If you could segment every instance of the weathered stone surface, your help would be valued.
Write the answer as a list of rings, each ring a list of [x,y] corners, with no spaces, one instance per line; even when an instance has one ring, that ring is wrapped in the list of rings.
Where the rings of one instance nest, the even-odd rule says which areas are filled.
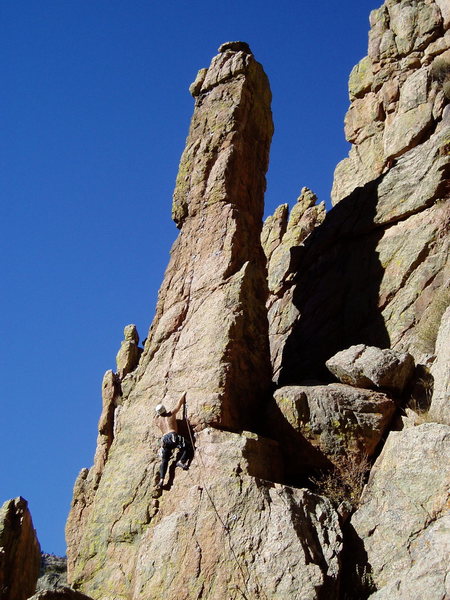
[[[402,392],[414,373],[414,359],[409,353],[371,347],[360,344],[349,348],[338,353],[326,361],[327,368],[343,383],[362,388],[384,388],[398,393]]]
[[[447,28],[450,26],[450,7],[447,1],[445,0],[435,0],[437,5],[439,8],[441,12],[443,18],[444,24]]]
[[[157,465],[153,456],[147,463],[147,472],[138,491],[129,490],[125,482],[121,489],[109,487],[111,515],[125,512],[119,521],[108,522],[108,516],[99,514],[96,527],[98,553],[87,560],[83,589],[86,593],[107,600],[127,598],[157,598],[163,594],[165,598],[176,600],[202,597],[218,600],[242,597],[242,591],[251,597],[263,589],[267,598],[293,597],[301,588],[303,597],[332,597],[336,594],[340,568],[339,562],[342,540],[338,518],[328,501],[305,490],[294,490],[268,481],[279,471],[280,458],[277,444],[250,434],[235,434],[207,428],[198,434],[196,441],[197,453],[189,472],[177,472],[162,495],[149,506],[141,490],[148,486],[152,489],[153,474]],[[138,523],[127,509],[128,501],[136,492],[142,503],[142,515],[148,523]],[[134,576],[131,586],[126,575],[132,572]],[[76,580],[79,572],[77,568],[73,574]],[[105,475],[100,485],[106,484]]]
[[[430,419],[450,425],[450,346],[449,342],[450,338],[450,307],[448,307],[445,312],[442,318],[437,338],[435,352],[436,358],[431,368],[431,372],[434,382],[432,399],[429,414]]]
[[[288,204],[283,204],[276,208],[274,214],[269,216],[264,222],[261,237],[262,246],[267,259],[269,261],[275,249],[279,246],[286,231],[288,220],[289,209]]]
[[[139,338],[135,324],[129,324],[124,329],[124,339],[121,343],[121,346],[116,357],[117,369],[118,374],[121,379],[131,372],[137,367],[142,350],[138,346]]]
[[[269,146],[273,130],[270,108],[271,94],[266,76],[245,43],[231,42],[221,46],[220,54],[213,59],[198,95],[185,150],[181,158],[173,202],[173,217],[181,231],[171,251],[171,258],[160,293],[156,313],[139,367],[135,374],[138,384],[131,395],[150,394],[155,404],[165,397],[176,396],[188,388],[189,417],[196,423],[210,423],[235,428],[242,427],[250,411],[265,392],[267,383],[261,375],[268,365],[267,326],[264,307],[266,292],[264,254],[259,243]],[[237,371],[244,374],[244,388],[234,389],[230,384]]]
[[[390,159],[399,155],[417,143],[433,122],[432,105],[428,103],[424,103],[398,116],[387,119],[384,135],[384,155],[386,159]]]
[[[82,593],[76,591],[67,587],[61,586],[51,590],[43,590],[30,597],[29,600],[92,600],[92,598]]]
[[[317,448],[330,459],[343,454],[365,454],[369,456],[373,454],[395,411],[396,404],[390,397],[383,393],[360,389],[341,384],[322,385],[286,386],[275,391],[274,398],[278,409],[294,431],[303,435],[313,446]],[[292,455],[290,460],[295,463],[295,455]]]
[[[361,501],[361,506],[353,516],[351,522],[357,534],[362,540],[374,582],[379,591],[370,598],[446,598],[449,592],[448,553],[449,489],[450,427],[446,425],[429,423],[390,434],[380,456],[375,463]]]
[[[296,252],[312,232],[324,219],[326,214],[324,203],[317,204],[317,198],[312,191],[304,187],[288,218],[287,205],[282,205],[276,209],[274,215],[267,218],[264,224],[262,235],[262,242],[268,265],[268,282],[270,294],[267,302],[269,325],[269,337],[272,366],[275,382],[280,368],[283,345],[294,321],[298,317],[298,312],[292,302],[292,283],[296,268]]]
[[[39,576],[36,587],[36,591],[51,590],[67,586],[67,559],[64,557],[59,557],[51,554],[43,553],[42,552]]]
[[[159,506],[169,521],[185,510],[186,493],[194,498],[191,479],[168,495],[167,503],[158,499],[154,478],[158,467],[157,446],[160,435],[152,421],[154,407],[162,400],[170,410],[183,392],[187,392],[187,412],[191,425],[200,430],[208,425],[240,431],[253,422],[257,407],[265,402],[270,384],[270,364],[265,303],[267,296],[265,257],[260,242],[268,152],[273,128],[270,110],[271,95],[266,76],[246,45],[232,42],[225,44],[195,85],[196,105],[185,150],[181,159],[173,203],[173,216],[180,229],[159,295],[156,313],[138,367],[118,382],[108,373],[104,382],[104,407],[94,468],[81,472],[75,485],[73,502],[66,530],[68,545],[68,579],[92,597],[112,600],[152,597],[137,590],[134,574],[154,535],[164,547],[160,530],[154,532]],[[177,578],[178,564],[166,567],[168,580]],[[272,451],[269,460],[282,471]],[[245,441],[247,454],[252,444],[242,436],[236,437]],[[159,574],[145,584],[151,590]],[[169,586],[173,599],[181,592]],[[198,465],[197,485],[201,485],[201,470]],[[200,437],[196,449],[200,453],[203,443]],[[262,476],[257,469],[249,475]]]
[[[297,314],[277,353],[282,356],[279,380],[281,385],[296,384],[307,376],[326,381],[327,374],[323,367],[326,360],[335,353],[356,344],[407,350],[418,364],[428,364],[432,361],[437,330],[445,306],[442,301],[442,289],[446,288],[450,273],[449,223],[450,215],[447,181],[450,175],[450,157],[446,150],[446,141],[450,136],[450,129],[443,121],[428,141],[406,153],[384,175],[356,190],[332,209],[323,222],[306,241],[297,256],[297,275],[292,278],[292,304]]]
[[[436,95],[443,85],[433,81],[430,71],[430,57],[442,54],[448,47],[446,40],[448,25],[448,3],[431,1],[426,3],[418,0],[387,2],[379,9],[371,13],[371,29],[369,35],[369,56],[361,60],[350,74],[349,89],[351,104],[346,120],[346,137],[353,145],[348,157],[336,167],[332,196],[334,205],[358,188],[374,180],[389,169],[394,158],[402,155],[432,134],[436,123],[441,120],[445,103],[436,104]]]
[[[0,510],[0,596],[6,600],[25,600],[35,592],[41,557],[40,548],[33,525],[27,502],[24,498],[18,497],[4,503]]]
[[[350,101],[361,96],[371,88],[373,81],[373,66],[370,57],[364,57],[352,70],[349,79],[349,91]]]

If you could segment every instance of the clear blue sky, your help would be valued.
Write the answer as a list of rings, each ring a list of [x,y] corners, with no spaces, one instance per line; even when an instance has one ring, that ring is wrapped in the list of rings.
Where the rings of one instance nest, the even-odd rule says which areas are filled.
[[[47,552],[65,554],[64,530],[73,484],[80,469],[92,464],[101,405],[101,382],[104,371],[114,367],[124,325],[136,322],[141,338],[145,338],[153,315],[157,293],[177,231],[170,218],[171,195],[193,108],[188,88],[199,68],[206,67],[222,42],[233,40],[246,40],[271,79],[275,128],[266,200],[267,214],[282,202],[293,203],[303,185],[312,188],[321,200],[328,201],[334,167],[349,151],[343,135],[343,119],[348,106],[347,83],[350,70],[367,52],[368,15],[382,0],[265,1],[247,0],[217,2],[201,0],[3,0],[0,4],[1,73],[0,120],[0,228],[2,289],[0,299],[1,339],[1,448],[0,503],[19,494],[28,500],[42,548]]]

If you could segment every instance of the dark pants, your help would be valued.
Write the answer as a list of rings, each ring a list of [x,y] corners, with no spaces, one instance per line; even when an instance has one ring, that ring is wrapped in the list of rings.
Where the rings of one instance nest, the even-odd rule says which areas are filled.
[[[167,471],[168,464],[174,449],[178,448],[181,454],[178,459],[180,462],[185,463],[189,454],[186,442],[183,436],[173,432],[165,434],[162,438],[162,461],[160,467],[160,479],[162,482]]]

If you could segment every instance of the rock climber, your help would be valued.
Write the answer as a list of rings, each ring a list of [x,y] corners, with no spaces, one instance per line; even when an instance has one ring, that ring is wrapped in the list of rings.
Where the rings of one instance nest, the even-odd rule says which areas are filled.
[[[181,454],[176,462],[176,466],[181,468],[187,471],[188,465],[187,461],[189,453],[188,447],[186,441],[183,436],[178,433],[178,429],[176,415],[185,403],[186,393],[184,392],[175,407],[171,411],[167,411],[163,404],[158,404],[155,409],[155,422],[163,434],[161,442],[161,455],[162,459],[159,472],[159,478],[158,487],[162,488],[168,465],[172,452],[175,448],[179,449]]]

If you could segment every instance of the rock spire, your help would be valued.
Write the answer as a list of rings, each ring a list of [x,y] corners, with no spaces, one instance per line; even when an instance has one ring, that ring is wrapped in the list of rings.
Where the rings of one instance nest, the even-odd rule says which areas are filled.
[[[94,468],[82,471],[75,486],[72,509],[67,525],[69,581],[89,595],[119,598],[154,597],[161,574],[160,568],[152,577],[142,569],[155,544],[161,549],[157,522],[178,520],[179,511],[185,511],[187,495],[193,506],[199,504],[198,489],[186,487],[188,480],[168,498],[159,500],[153,484],[158,464],[157,448],[160,434],[152,423],[155,406],[162,401],[170,410],[182,392],[187,392],[187,414],[191,427],[199,431],[208,426],[240,432],[255,422],[256,408],[266,400],[271,380],[266,310],[267,291],[265,258],[260,241],[266,173],[273,126],[270,108],[271,94],[266,75],[245,42],[230,42],[221,46],[208,69],[202,69],[191,87],[195,108],[174,191],[172,214],[180,233],[172,248],[170,261],[159,293],[156,314],[137,367],[135,359],[138,337],[127,329],[117,361],[119,374],[107,373],[103,385],[103,409]],[[210,447],[208,435],[204,440],[205,447],[218,454],[217,477],[223,468],[228,445],[240,458],[250,442],[240,443],[241,435],[223,434]],[[176,584],[166,586],[165,598],[180,598]],[[192,477],[201,485],[200,465],[192,469]],[[170,539],[166,551],[178,553],[180,548]],[[191,524],[179,534],[192,538]],[[201,509],[194,519],[206,518]],[[205,534],[198,530],[198,544]],[[173,559],[166,558],[165,571]],[[182,578],[193,576],[189,569]]]

